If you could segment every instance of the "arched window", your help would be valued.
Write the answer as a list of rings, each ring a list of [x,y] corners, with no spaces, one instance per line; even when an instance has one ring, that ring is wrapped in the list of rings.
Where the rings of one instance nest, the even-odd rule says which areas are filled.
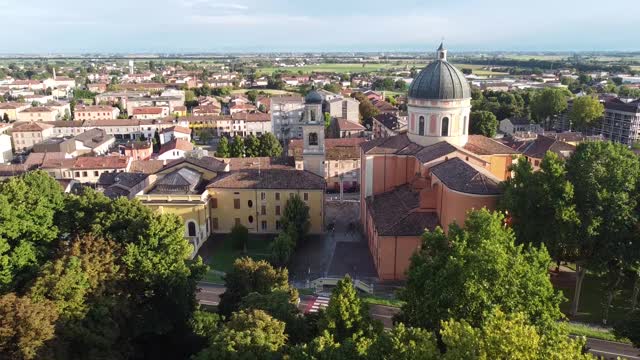
[[[448,117],[444,117],[442,120],[441,125],[442,125],[441,132],[441,136],[449,136],[449,119]]]
[[[309,145],[318,145],[318,134],[314,132],[313,132],[309,134],[308,139]]]
[[[424,116],[420,116],[419,119],[419,125],[418,134],[420,135],[424,135],[425,129],[425,121]]]
[[[310,118],[311,122],[315,122],[316,120],[316,116],[315,111],[311,110],[310,113]]]
[[[464,116],[463,126],[462,133],[464,135],[468,134],[467,133],[467,116]]]
[[[195,222],[191,221],[187,223],[188,232],[188,236],[193,237],[197,236],[196,235],[196,226]]]

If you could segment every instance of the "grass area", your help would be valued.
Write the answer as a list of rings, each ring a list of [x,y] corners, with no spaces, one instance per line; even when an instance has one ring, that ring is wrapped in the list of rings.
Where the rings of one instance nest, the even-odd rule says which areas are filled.
[[[207,260],[209,267],[219,271],[228,272],[232,269],[233,263],[238,257],[248,256],[256,260],[267,259],[269,251],[268,248],[272,239],[264,237],[250,236],[247,246],[247,253],[243,254],[241,250],[237,250],[233,248],[231,241],[225,238],[212,252],[212,253]]]
[[[583,284],[579,307],[578,314],[570,320],[589,324],[602,324],[603,303],[605,296],[605,289],[603,280],[593,274],[588,273],[585,277]],[[620,290],[616,291],[609,313],[608,324],[612,324],[624,318],[630,309],[630,303],[632,288],[631,279],[627,280],[619,285]],[[568,315],[574,294],[574,288],[575,284],[572,282],[556,288],[562,291],[567,300],[561,306],[561,310]]]
[[[314,295],[315,293],[315,289],[311,288],[297,288],[299,295]]]
[[[223,277],[218,273],[211,270],[213,269],[209,269],[205,275],[204,275],[202,280],[212,283],[217,284],[224,284],[224,282]]]
[[[612,341],[630,344],[631,343],[628,339],[624,338],[619,338],[614,335],[609,329],[582,324],[572,323],[566,323],[566,327],[570,334],[580,336],[610,341]]]
[[[377,297],[372,295],[362,294],[360,296],[363,301],[364,302],[370,304],[381,305],[393,307],[401,307],[404,303],[403,301],[396,299]]]

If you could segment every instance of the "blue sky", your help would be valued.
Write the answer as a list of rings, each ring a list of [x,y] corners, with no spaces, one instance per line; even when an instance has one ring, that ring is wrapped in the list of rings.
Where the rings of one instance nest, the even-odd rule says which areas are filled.
[[[637,20],[638,0],[467,0],[368,0],[117,0],[95,1],[65,0],[0,0],[0,53],[163,52],[284,51],[372,51],[433,50],[443,36],[451,51],[488,50],[558,50],[580,51],[605,50],[640,50],[640,28]]]

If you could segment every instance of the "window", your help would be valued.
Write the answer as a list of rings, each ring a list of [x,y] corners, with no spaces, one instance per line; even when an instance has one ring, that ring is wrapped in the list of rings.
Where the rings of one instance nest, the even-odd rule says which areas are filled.
[[[218,207],[218,203],[217,198],[211,198],[211,208],[215,208],[214,209]]]
[[[309,145],[318,145],[318,134],[314,132],[312,133],[310,133],[308,137],[308,141]]]
[[[275,194],[275,199],[276,201],[280,201],[280,194],[281,193],[277,192]]]
[[[82,177],[87,177],[88,175],[87,171],[83,171],[82,173]]]
[[[295,196],[295,193],[291,193],[289,194],[291,199]]]
[[[99,176],[99,171],[94,171],[94,176],[97,176],[95,177]]]
[[[308,201],[308,193],[304,192],[306,193],[303,193],[303,197],[304,201]]]
[[[535,160],[534,162],[534,166],[539,166],[539,162],[540,164],[539,160]]]
[[[425,120],[424,116],[420,116],[419,119],[419,127],[418,134],[420,135],[424,135],[425,129]]]
[[[265,192],[261,192],[260,198],[262,199],[260,200],[264,200],[262,201],[266,200],[266,194]]]
[[[266,205],[261,205],[261,215],[266,215]]]
[[[441,124],[442,126],[441,132],[441,136],[449,136],[448,127],[449,129],[449,119],[448,117],[444,117]]]
[[[267,230],[267,221],[263,221],[265,220],[261,221],[261,229],[263,230]]]
[[[236,218],[234,219],[235,225],[239,225],[241,224],[240,219],[241,218]]]
[[[316,116],[315,111],[310,111],[310,114],[311,122],[315,122],[316,120]]]
[[[248,216],[248,221],[251,225],[252,224],[254,219],[253,216],[249,215],[251,216]]]
[[[234,199],[234,209],[240,209],[240,199]]]
[[[280,205],[277,205],[275,208],[275,213],[278,217],[280,214]]]
[[[80,172],[76,171],[75,173],[74,171],[74,177],[80,177]]]
[[[253,204],[252,200],[248,200],[247,204],[249,208],[252,208]]]
[[[188,231],[188,236],[193,237],[197,236],[196,235],[196,226],[195,222],[191,221],[187,223]]]
[[[276,230],[280,230],[281,229],[281,225],[280,221],[276,221]]]

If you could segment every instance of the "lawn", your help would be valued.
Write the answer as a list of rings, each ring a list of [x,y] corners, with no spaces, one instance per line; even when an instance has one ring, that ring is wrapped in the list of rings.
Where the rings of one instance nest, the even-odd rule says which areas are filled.
[[[598,325],[602,323],[602,315],[605,292],[602,280],[593,274],[587,274],[584,280],[577,316],[571,318],[572,321]],[[630,301],[632,289],[632,284],[628,281],[619,286],[622,290],[618,290],[615,294],[611,309],[609,311],[609,319],[608,324],[612,324],[619,320],[624,318],[630,309]],[[573,282],[564,282],[555,288],[562,291],[567,301],[560,305],[563,313],[568,314],[573,297],[575,283]]]
[[[231,242],[228,238],[224,237],[207,240],[214,243],[208,255],[203,256],[204,260],[209,266],[211,269],[224,272],[229,272],[232,268],[235,259],[245,256],[248,256],[257,260],[266,259],[269,254],[268,248],[273,236],[250,236],[247,246],[247,253],[243,254],[241,250],[234,249]]]
[[[219,284],[224,284],[223,276],[218,272],[214,271],[211,271],[214,269],[209,269],[205,275],[203,276],[202,280],[210,283]]]
[[[566,323],[567,330],[570,334],[580,336],[584,336],[590,338],[626,343],[630,343],[629,339],[623,338],[619,338],[614,335],[609,329],[605,328],[588,325],[584,324],[574,323]]]
[[[360,297],[364,303],[371,304],[388,306],[393,307],[401,307],[404,303],[403,301],[393,298],[378,297],[376,296],[365,294],[361,294]]]

